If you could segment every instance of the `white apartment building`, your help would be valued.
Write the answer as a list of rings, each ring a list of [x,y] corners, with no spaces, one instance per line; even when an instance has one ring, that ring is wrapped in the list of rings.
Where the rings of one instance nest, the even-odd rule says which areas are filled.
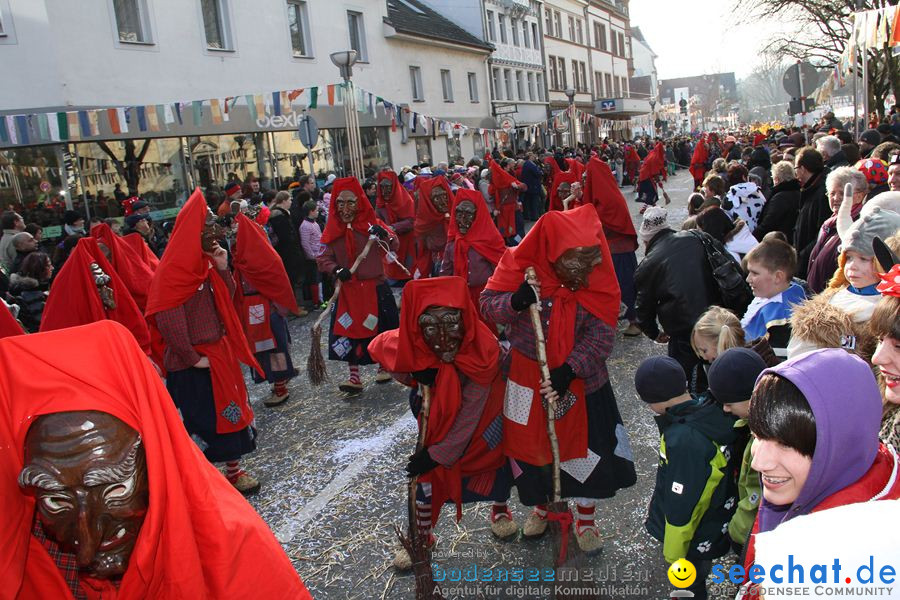
[[[389,164],[399,167],[425,160],[436,162],[484,153],[479,135],[448,136],[417,121],[415,132],[411,126],[413,113],[458,123],[468,128],[484,127],[491,110],[487,63],[491,48],[481,37],[472,35],[418,0],[90,0],[0,0],[0,80],[0,116],[38,114],[115,107],[131,108],[129,132],[115,133],[111,122],[100,116],[96,134],[53,144],[36,118],[13,122],[27,128],[28,144],[19,130],[15,144],[8,135],[0,137],[0,203],[27,200],[44,181],[58,189],[65,179],[64,154],[79,156],[79,190],[111,190],[117,178],[106,153],[96,143],[102,141],[121,157],[124,140],[132,140],[139,147],[151,139],[144,161],[155,166],[141,182],[140,191],[163,201],[183,194],[190,185],[222,181],[229,171],[243,177],[250,173],[280,181],[300,171],[309,172],[307,150],[298,142],[296,119],[307,107],[310,87],[319,86],[318,105],[308,111],[318,123],[321,134],[312,155],[316,173],[349,172],[344,111],[338,102],[332,104],[326,86],[342,82],[330,56],[332,52],[355,49],[360,59],[353,68],[353,84],[371,94],[362,100],[373,105],[378,98],[411,110],[395,120],[396,132],[380,103],[374,112],[359,112],[364,158],[368,171]],[[134,117],[137,109],[204,99],[217,99],[231,110],[213,122],[215,108],[205,104],[200,122],[185,117],[182,122],[162,122],[141,132]],[[308,90],[281,106],[282,118],[274,118],[270,99],[275,91]],[[266,111],[255,120],[245,96],[265,95]]]

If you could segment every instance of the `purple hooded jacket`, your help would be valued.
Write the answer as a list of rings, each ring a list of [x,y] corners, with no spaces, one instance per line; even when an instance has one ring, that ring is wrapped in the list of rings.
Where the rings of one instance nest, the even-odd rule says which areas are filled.
[[[808,478],[797,499],[790,505],[778,506],[761,499],[758,517],[758,533],[770,531],[789,519],[809,513],[825,499],[859,480],[872,466],[879,448],[879,433],[882,410],[881,396],[871,368],[860,358],[841,349],[824,349],[803,354],[763,372],[760,377],[770,372],[784,377],[796,385],[809,403],[816,420],[816,445]]]

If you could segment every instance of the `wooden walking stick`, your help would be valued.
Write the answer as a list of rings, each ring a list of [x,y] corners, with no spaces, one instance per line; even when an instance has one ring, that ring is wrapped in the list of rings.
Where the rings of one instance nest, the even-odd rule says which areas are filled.
[[[321,385],[327,378],[326,367],[321,347],[322,324],[331,311],[333,304],[337,301],[343,281],[337,279],[334,291],[322,313],[312,325],[310,351],[307,362],[307,370],[310,381],[314,385]],[[366,258],[377,238],[371,234],[364,247],[350,268],[350,273],[354,274],[362,262]]]
[[[405,536],[400,527],[395,525],[395,531],[402,545],[410,556],[415,580],[416,600],[439,600],[443,597],[434,584],[431,563],[431,553],[426,536],[421,535],[418,529],[416,496],[418,481],[418,476],[412,476],[408,484],[408,532]],[[431,405],[431,386],[420,385],[422,396],[422,404],[420,412],[420,423],[415,452],[420,452],[425,445],[427,428]]]
[[[556,401],[546,400],[546,410],[547,432],[551,448],[552,460],[552,479],[553,491],[552,502],[547,505],[547,516],[555,547],[559,548],[556,563],[557,568],[565,566],[569,555],[579,562],[583,562],[583,556],[573,556],[580,550],[574,538],[573,518],[567,502],[561,499],[561,484],[559,443],[555,427]],[[540,286],[534,267],[526,267],[525,279],[532,287],[539,301],[530,305],[529,309],[535,336],[536,356],[543,382],[550,382],[550,373],[547,358],[545,337],[541,321]],[[556,594],[556,598],[593,598],[594,594],[587,589],[572,587],[569,591]],[[575,566],[572,561],[568,561],[571,566]]]

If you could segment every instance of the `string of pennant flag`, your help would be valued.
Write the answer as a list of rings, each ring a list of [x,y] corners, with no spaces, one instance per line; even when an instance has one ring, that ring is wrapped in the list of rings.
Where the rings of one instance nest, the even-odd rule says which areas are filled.
[[[325,104],[329,106],[342,105],[349,89],[354,89],[357,111],[377,116],[379,107],[391,121],[392,132],[405,125],[413,133],[422,132],[433,135],[482,135],[488,143],[491,137],[502,141],[512,130],[470,127],[458,122],[421,114],[400,103],[392,102],[364,89],[343,83],[254,94],[145,105],[7,115],[0,117],[0,143],[12,146],[74,141],[88,141],[101,137],[101,123],[105,123],[112,134],[177,132],[187,122],[196,127],[202,126],[206,117],[213,126],[228,122],[236,104],[245,104],[252,122],[266,116],[280,116],[293,112],[295,104],[306,109],[315,109]],[[622,131],[638,127],[651,127],[652,119],[649,115],[628,120],[612,120],[589,114],[575,107],[569,107],[546,121],[514,127],[515,131],[534,139],[541,135],[564,129],[570,118],[586,125],[593,123],[601,131]]]

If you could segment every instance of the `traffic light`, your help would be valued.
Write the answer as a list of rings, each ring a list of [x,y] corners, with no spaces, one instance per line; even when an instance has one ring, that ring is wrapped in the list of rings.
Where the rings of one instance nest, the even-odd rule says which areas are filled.
[[[686,115],[687,113],[687,108],[688,102],[682,97],[680,101],[679,100],[680,112],[681,114]]]

